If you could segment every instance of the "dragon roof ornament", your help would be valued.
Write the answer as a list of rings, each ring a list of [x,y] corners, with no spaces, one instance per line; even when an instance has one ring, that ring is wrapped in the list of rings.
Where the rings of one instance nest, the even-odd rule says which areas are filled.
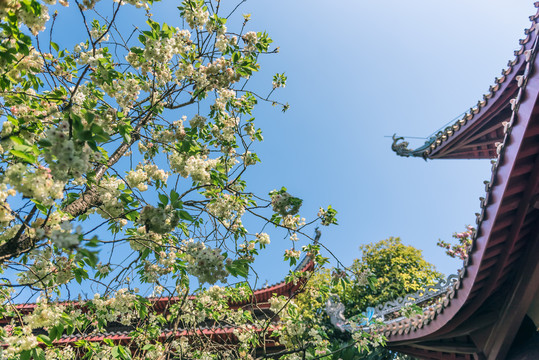
[[[405,141],[403,137],[398,137],[395,133],[392,137],[393,141],[391,148],[397,155],[405,157],[421,157],[427,161],[427,157],[426,150],[436,141],[436,136],[430,137],[425,143],[425,144],[415,149],[408,149],[409,142]]]

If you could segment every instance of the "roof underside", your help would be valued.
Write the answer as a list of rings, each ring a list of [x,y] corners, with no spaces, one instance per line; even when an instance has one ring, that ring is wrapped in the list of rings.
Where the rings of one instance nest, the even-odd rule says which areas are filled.
[[[501,77],[497,77],[494,84],[478,103],[453,124],[440,131],[423,145],[415,149],[409,149],[405,139],[395,136],[392,148],[398,155],[409,157],[421,157],[427,159],[485,159],[497,157],[497,145],[503,141],[504,129],[511,120],[514,104],[519,101],[516,97],[525,75],[526,64],[531,54],[531,50],[537,37],[537,31],[535,31],[535,24],[539,17],[539,12],[535,15],[530,17],[532,24],[530,28],[525,30],[525,38],[519,41],[521,48],[515,52],[515,59],[508,62],[508,67],[502,71]],[[538,3],[534,4],[538,7]]]
[[[491,181],[486,183],[486,195],[481,200],[481,212],[477,214],[478,229],[475,235],[471,251],[458,280],[440,303],[425,314],[388,325],[384,330],[392,349],[426,359],[501,359],[507,356],[514,339],[539,288],[539,266],[537,260],[539,249],[539,62],[536,56],[537,32],[535,21],[539,21],[535,15],[534,25],[528,33],[527,49],[523,53],[523,63],[510,75],[514,77],[485,106],[478,109],[476,117],[470,119],[443,139],[428,146],[428,158],[483,158],[494,157]]]

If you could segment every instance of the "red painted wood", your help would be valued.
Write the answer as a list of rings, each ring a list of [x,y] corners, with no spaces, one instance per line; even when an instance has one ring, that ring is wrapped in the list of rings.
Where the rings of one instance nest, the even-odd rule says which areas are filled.
[[[451,304],[433,321],[429,325],[408,334],[390,336],[389,342],[397,345],[403,342],[423,340],[439,336],[452,331],[469,318],[481,305],[496,288],[498,278],[503,271],[512,250],[518,240],[520,228],[525,220],[527,205],[523,204],[516,213],[512,212],[513,220],[509,222],[506,221],[506,216],[500,207],[506,192],[511,190],[511,183],[517,186],[518,182],[512,182],[512,173],[516,168],[516,164],[519,154],[524,153],[522,146],[527,128],[537,103],[539,92],[539,76],[537,71],[529,77],[525,95],[518,111],[518,120],[513,127],[510,137],[506,143],[506,148],[497,170],[497,175],[491,191],[491,197],[492,201],[486,209],[486,216],[481,225],[481,232],[470,258],[470,263],[466,269],[467,275],[462,280],[462,284]],[[499,219],[510,226],[515,223],[512,232],[512,237],[507,242],[507,256],[495,266],[485,269],[489,264],[484,262],[486,250],[489,248],[492,231]],[[477,291],[475,282],[481,271],[487,271],[492,277],[481,274],[481,278],[488,279],[485,289]],[[539,62],[537,58],[533,68],[538,70]],[[522,199],[521,203],[529,203],[529,199]],[[471,292],[476,295],[472,299]],[[529,128],[535,128],[535,124]]]

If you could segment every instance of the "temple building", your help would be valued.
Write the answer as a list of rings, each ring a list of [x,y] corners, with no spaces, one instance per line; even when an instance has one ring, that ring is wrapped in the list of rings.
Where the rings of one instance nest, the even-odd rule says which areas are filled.
[[[264,329],[256,329],[263,343],[256,347],[256,356],[269,356],[285,349],[272,334],[274,330],[274,326],[278,325],[279,317],[271,311],[269,299],[276,295],[291,298],[302,290],[307,281],[307,276],[300,277],[294,282],[284,280],[278,283],[254,290],[250,298],[240,301],[227,303],[230,309],[248,311],[256,318],[269,321],[269,325]],[[162,328],[159,340],[163,342],[184,337],[191,338],[200,337],[211,340],[212,344],[222,346],[223,350],[229,346],[233,347],[238,343],[236,327],[221,323],[217,321],[208,320],[192,328],[176,328],[171,324]],[[119,320],[107,323],[106,331],[98,332],[91,331],[82,333],[76,331],[69,335],[65,334],[53,342],[54,346],[61,347],[70,345],[76,347],[78,342],[82,340],[92,343],[100,343],[111,340],[114,344],[126,346],[135,351],[136,347],[133,343],[132,333],[136,330],[136,325],[124,325]],[[166,317],[173,306],[185,300],[181,297],[158,297],[154,298],[148,298],[151,308],[156,313]],[[304,256],[293,271],[299,273],[311,273],[315,267],[315,262],[308,256]],[[23,317],[33,312],[38,305],[31,303],[15,305],[18,314]],[[81,309],[85,312],[85,302],[68,301],[59,304]],[[9,326],[12,317],[0,317],[0,327]],[[36,329],[33,333],[47,335],[47,331],[43,329]],[[85,351],[79,347],[77,358],[81,358]],[[11,344],[0,344],[0,359],[1,357],[1,348],[6,348]],[[319,238],[321,233],[317,232],[316,242]]]
[[[426,160],[441,159],[492,159],[492,172],[490,180],[485,182],[485,195],[480,200],[481,204],[472,246],[461,270],[431,296],[431,305],[425,308],[423,313],[411,319],[399,319],[387,320],[382,330],[388,338],[388,345],[391,349],[423,359],[539,359],[539,260],[539,60],[537,54],[539,12],[531,18],[531,25],[520,42],[521,47],[482,99],[460,119],[431,138],[421,147],[412,150],[404,139],[394,135],[392,149],[400,156],[422,158]],[[378,310],[399,308],[399,301],[391,304],[381,304]],[[409,299],[425,300],[422,294],[410,295]],[[402,305],[408,300],[400,298]]]
[[[422,146],[411,150],[404,138],[394,136],[392,148],[399,156],[427,159],[491,159],[492,169],[490,181],[485,181],[485,195],[481,199],[473,241],[463,266],[458,272],[436,286],[391,302],[380,305],[373,309],[374,315],[382,319],[385,324],[376,330],[384,333],[390,349],[422,359],[443,360],[449,359],[478,360],[510,359],[514,360],[539,359],[539,218],[539,60],[537,56],[539,36],[539,13],[530,17],[531,23],[520,43],[521,47],[483,98],[460,119],[431,138]],[[255,316],[270,316],[268,299],[274,294],[291,297],[302,288],[304,279],[296,283],[284,282],[254,291],[253,297],[249,302],[229,304],[233,308],[243,308],[253,311]],[[133,327],[112,323],[106,333],[65,335],[54,343],[62,346],[82,339],[94,342],[110,339],[118,343],[129,344]],[[234,328],[216,324],[200,328],[201,334],[224,343],[235,343]],[[423,308],[423,312],[411,318],[391,316],[410,303],[414,303]],[[150,299],[155,310],[165,314],[170,306],[181,299],[175,298]],[[190,336],[185,329],[163,329],[162,338]],[[266,336],[267,341],[264,345],[270,354],[283,349],[276,341]],[[296,271],[311,271],[315,264],[307,257],[297,266]],[[22,314],[33,312],[34,304],[17,305]],[[339,328],[355,331],[343,322]],[[6,326],[10,320],[0,319],[0,326]],[[343,309],[337,303],[335,307],[342,314]]]

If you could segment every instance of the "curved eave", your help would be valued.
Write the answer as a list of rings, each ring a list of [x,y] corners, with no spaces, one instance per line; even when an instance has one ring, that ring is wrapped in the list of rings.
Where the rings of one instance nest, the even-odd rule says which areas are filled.
[[[474,244],[459,281],[441,304],[422,316],[389,325],[384,330],[391,347],[413,346],[418,343],[434,339],[456,336],[459,328],[464,326],[469,319],[488,299],[506,286],[511,287],[510,281],[528,264],[536,272],[537,263],[536,259],[539,228],[539,74],[539,60],[533,56],[519,89],[518,100],[514,105],[514,110],[511,123],[507,126],[502,145],[498,148],[499,154],[493,168],[491,181],[487,185],[486,197],[481,199],[481,213],[477,215],[478,228],[474,240]]]
[[[536,17],[533,17],[532,34],[528,29],[526,38],[521,41],[521,49],[516,52],[516,58],[508,63],[508,68],[503,70],[501,78],[496,78],[495,85],[490,87],[488,94],[484,95],[483,100],[479,101],[476,106],[468,111],[461,119],[437,134],[436,138],[422,155],[430,159],[453,159],[474,158],[479,159],[496,158],[496,143],[503,141],[504,131],[503,122],[509,122],[512,112],[512,106],[511,102],[516,96],[525,70],[526,62],[538,33],[534,30]]]
[[[508,67],[502,71],[501,76],[495,79],[495,83],[477,104],[452,125],[447,127],[425,142],[425,144],[415,149],[408,149],[408,143],[402,138],[394,138],[392,148],[398,155],[408,157],[421,157],[425,159],[478,159],[497,158],[497,143],[503,141],[504,129],[504,122],[510,121],[513,105],[510,101],[515,97],[522,82],[526,63],[529,58],[533,45],[537,37],[536,24],[539,19],[539,10],[536,15],[529,17],[532,23],[529,29],[525,29],[525,38],[519,41],[520,49],[515,52],[515,59],[508,62]],[[539,8],[539,2],[535,2],[535,7]]]

